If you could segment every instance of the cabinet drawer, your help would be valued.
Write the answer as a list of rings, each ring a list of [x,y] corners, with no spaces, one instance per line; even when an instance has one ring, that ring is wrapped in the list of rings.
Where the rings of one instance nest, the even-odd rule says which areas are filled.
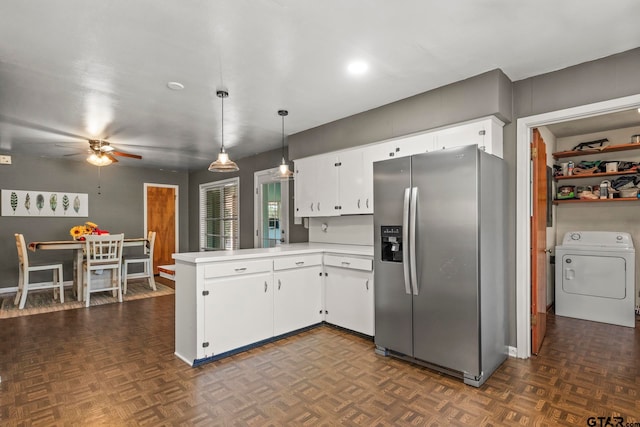
[[[372,271],[372,260],[365,258],[357,258],[348,256],[330,255],[325,255],[324,262],[325,265],[330,266],[346,268],[368,271]]]
[[[243,274],[251,274],[271,271],[273,263],[273,259],[266,259],[262,260],[252,260],[228,262],[214,263],[204,266],[204,279],[211,278],[240,275]]]
[[[274,270],[282,270],[287,269],[307,267],[321,265],[322,263],[322,254],[312,254],[308,255],[290,256],[274,259]]]

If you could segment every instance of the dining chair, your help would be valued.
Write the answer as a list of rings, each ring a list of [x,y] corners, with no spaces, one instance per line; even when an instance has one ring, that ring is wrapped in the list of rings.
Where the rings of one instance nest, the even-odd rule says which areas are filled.
[[[100,292],[111,290],[114,298],[117,294],[119,302],[123,302],[122,295],[122,290],[120,284],[122,255],[122,251],[124,239],[124,234],[116,234],[112,235],[87,235],[85,238],[85,260],[83,264],[84,288],[85,306],[89,307],[91,293]],[[105,271],[111,270],[110,286],[99,287],[95,286],[97,278],[92,276],[99,271]]]
[[[60,302],[64,304],[63,271],[62,263],[37,263],[30,263],[23,234],[15,234],[15,238],[19,262],[19,268],[18,289],[14,304],[18,306],[21,310],[25,306],[28,290],[49,289],[53,288],[54,292],[54,299],[58,298],[59,293]],[[30,273],[36,271],[46,271],[50,269],[53,273],[53,279],[51,283],[30,283]]]
[[[153,262],[154,252],[154,246],[157,232],[149,230],[143,254],[131,255],[127,255],[123,256],[123,291],[125,295],[127,292],[127,283],[128,279],[147,278],[149,285],[153,290],[157,290],[154,278]],[[138,263],[141,263],[144,271],[135,273],[129,273],[129,265]]]

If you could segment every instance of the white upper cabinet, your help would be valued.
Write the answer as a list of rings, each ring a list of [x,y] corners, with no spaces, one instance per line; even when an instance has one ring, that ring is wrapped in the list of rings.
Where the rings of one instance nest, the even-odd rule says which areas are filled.
[[[340,215],[338,199],[338,162],[336,154],[329,154],[318,156],[295,160],[294,164],[295,176],[295,216],[305,217],[335,216]]]
[[[295,161],[295,215],[299,217],[322,217],[352,214],[373,214],[373,162],[392,158],[409,156],[457,146],[476,145],[481,149],[489,153],[502,158],[503,154],[503,122],[491,116],[455,125],[365,146],[301,159]]]
[[[368,182],[364,172],[364,163],[363,150],[356,149],[342,152],[338,154],[339,164],[339,212],[341,215],[352,214],[373,213],[373,209],[372,200],[370,200],[372,191],[368,191],[367,187],[372,187],[372,182]]]
[[[442,149],[470,145],[478,145],[479,148],[502,159],[503,155],[503,129],[504,123],[492,116],[492,117],[482,119],[457,125],[447,128],[435,131],[435,145],[437,149]]]

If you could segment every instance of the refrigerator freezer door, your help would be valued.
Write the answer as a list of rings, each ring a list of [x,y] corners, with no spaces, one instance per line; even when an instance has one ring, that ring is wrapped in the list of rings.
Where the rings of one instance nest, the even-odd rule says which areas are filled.
[[[403,263],[397,262],[382,261],[381,226],[400,226],[407,221],[403,218],[405,189],[411,186],[411,178],[410,171],[411,161],[409,157],[392,159],[374,163],[374,263],[375,285],[374,289],[375,303],[375,342],[378,347],[392,350],[408,355],[413,355],[412,330],[412,296],[405,291],[404,263],[408,262],[407,257],[403,257]]]
[[[412,158],[413,186],[418,187],[420,196],[417,202],[417,224],[415,232],[418,239],[416,251],[419,295],[413,296],[414,357],[438,365],[474,376],[480,375],[479,330],[478,246],[478,155],[476,146],[467,146],[417,155]]]

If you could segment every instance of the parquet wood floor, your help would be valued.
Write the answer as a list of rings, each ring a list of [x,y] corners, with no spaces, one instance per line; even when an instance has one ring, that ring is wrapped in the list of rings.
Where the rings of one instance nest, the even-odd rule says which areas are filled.
[[[630,329],[549,315],[548,333],[539,356],[528,360],[510,359],[479,389],[465,385],[460,381],[408,363],[375,355],[372,341],[326,326],[193,369],[174,356],[173,295],[144,300],[2,320],[0,324],[0,426],[126,426],[221,425],[278,426],[285,425],[442,426],[451,425],[474,426],[542,426],[565,425],[587,426],[588,416],[623,417],[625,423],[640,425],[640,328]]]

